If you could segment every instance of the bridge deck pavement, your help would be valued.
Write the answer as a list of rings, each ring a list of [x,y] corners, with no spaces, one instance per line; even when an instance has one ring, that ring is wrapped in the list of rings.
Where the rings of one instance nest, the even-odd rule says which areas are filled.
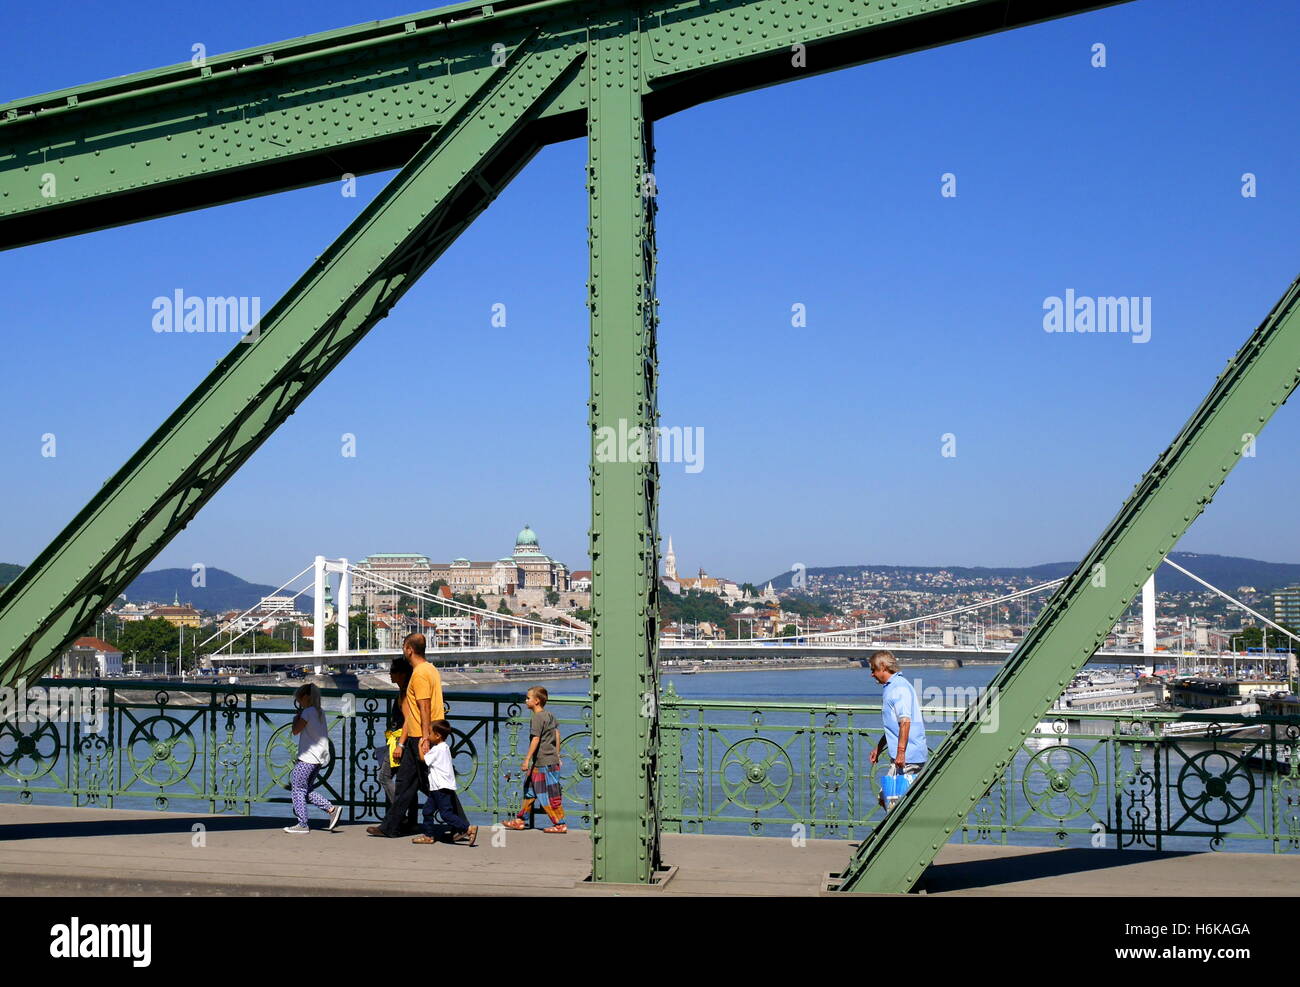
[[[849,855],[848,843],[832,840],[810,840],[801,848],[784,839],[737,836],[665,835],[665,857],[678,871],[662,892],[581,887],[590,865],[587,833],[552,836],[539,831],[507,832],[504,846],[494,846],[487,826],[477,847],[412,845],[409,841],[368,838],[363,824],[342,824],[338,832],[291,836],[280,831],[287,819],[86,809],[0,804],[0,895],[391,895],[396,892],[461,895],[814,895],[824,874],[841,869]],[[1300,895],[1300,857],[1257,853],[1151,853],[953,845],[944,848],[926,880],[931,894],[1125,896]],[[194,824],[204,825],[204,846],[194,846]]]

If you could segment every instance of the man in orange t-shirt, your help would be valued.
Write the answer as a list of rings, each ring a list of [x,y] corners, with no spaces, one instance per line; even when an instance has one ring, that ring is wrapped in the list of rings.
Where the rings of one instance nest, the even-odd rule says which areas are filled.
[[[366,829],[371,836],[397,837],[418,828],[418,806],[420,794],[429,795],[428,783],[423,758],[433,744],[432,721],[444,719],[445,713],[440,675],[437,670],[425,657],[426,640],[422,634],[415,633],[407,636],[403,644],[404,654],[412,669],[403,707],[404,723],[395,752],[398,762],[395,784],[396,794],[382,823]]]

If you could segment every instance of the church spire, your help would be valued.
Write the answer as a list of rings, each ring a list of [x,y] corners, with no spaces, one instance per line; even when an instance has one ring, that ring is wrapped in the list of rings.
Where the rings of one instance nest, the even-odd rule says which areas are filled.
[[[665,577],[672,580],[677,580],[676,559],[671,536],[669,536],[667,550],[664,561],[665,573]]]

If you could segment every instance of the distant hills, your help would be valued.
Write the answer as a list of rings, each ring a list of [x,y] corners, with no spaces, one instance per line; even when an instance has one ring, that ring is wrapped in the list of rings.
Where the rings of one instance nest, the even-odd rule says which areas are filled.
[[[204,587],[192,586],[193,571],[177,568],[145,572],[129,585],[125,595],[131,602],[170,602],[175,597],[202,610],[215,612],[248,608],[277,589],[271,585],[250,583],[222,569],[207,568]],[[1246,558],[1175,551],[1169,558],[1229,593],[1241,586],[1253,586],[1263,594],[1285,586],[1300,585],[1300,564],[1265,562]],[[901,589],[914,578],[926,577],[942,571],[973,582],[1024,579],[1043,582],[1068,576],[1077,564],[1072,562],[1057,562],[1028,567],[995,567],[856,565],[807,568],[809,575],[833,576],[838,575],[855,576],[865,571],[895,576]],[[1196,583],[1165,565],[1157,571],[1157,588],[1162,591],[1184,592],[1201,589]],[[23,571],[24,566],[0,562],[0,586],[9,583]],[[777,590],[790,589],[793,573],[787,570],[770,579]],[[765,579],[754,584],[761,587],[769,581]]]
[[[229,572],[216,568],[207,568],[204,574],[206,586],[197,587],[192,584],[195,573],[189,568],[176,568],[151,571],[142,574],[128,586],[125,595],[130,602],[152,601],[169,603],[175,598],[200,610],[217,612],[233,609],[243,610],[255,605],[261,598],[274,592],[278,588],[270,585],[249,583]],[[23,566],[0,562],[0,584],[7,584],[23,571]]]
[[[147,600],[169,602],[176,598],[201,610],[218,611],[233,609],[242,610],[257,604],[262,597],[272,594],[278,588],[271,585],[250,583],[223,569],[206,568],[204,588],[191,585],[195,574],[191,569],[159,569],[141,574],[131,583],[126,591],[127,599],[131,601]]]
[[[1263,594],[1288,585],[1300,585],[1300,564],[1264,562],[1246,558],[1187,552],[1172,552],[1170,559],[1226,592],[1233,593],[1239,586],[1252,586]],[[893,566],[868,564],[828,567],[808,567],[808,575],[833,576],[838,575],[855,576],[863,572],[895,575],[900,582],[945,571],[956,577],[976,581],[1026,578],[1040,583],[1068,576],[1077,567],[1075,562],[1057,562],[1028,567]],[[1182,592],[1204,589],[1193,581],[1170,567],[1162,565],[1156,572],[1156,584],[1159,591]],[[786,571],[770,579],[777,590],[791,588],[794,572]],[[755,585],[765,585],[766,580]]]

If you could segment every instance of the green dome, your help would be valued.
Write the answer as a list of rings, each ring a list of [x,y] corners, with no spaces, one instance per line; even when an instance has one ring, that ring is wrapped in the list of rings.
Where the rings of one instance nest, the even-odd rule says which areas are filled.
[[[516,546],[531,546],[536,547],[538,544],[537,536],[527,524],[518,535],[516,541]]]

